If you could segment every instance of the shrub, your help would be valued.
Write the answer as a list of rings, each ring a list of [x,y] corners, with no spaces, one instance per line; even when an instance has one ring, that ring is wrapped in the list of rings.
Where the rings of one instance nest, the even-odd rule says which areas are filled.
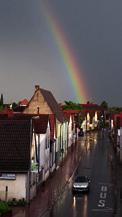
[[[27,204],[24,198],[20,199],[19,198],[17,205],[20,206],[25,206]]]
[[[10,209],[7,203],[8,202],[0,201],[0,214],[3,214],[9,211]]]
[[[7,202],[9,206],[25,206],[27,204],[25,199],[24,198],[17,200],[14,198],[12,200],[8,200],[8,202]]]

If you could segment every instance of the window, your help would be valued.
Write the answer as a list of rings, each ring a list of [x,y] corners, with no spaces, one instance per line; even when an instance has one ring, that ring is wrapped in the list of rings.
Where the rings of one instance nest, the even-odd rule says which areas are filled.
[[[0,173],[0,180],[15,180],[16,178],[15,174],[12,174]]]
[[[46,149],[50,147],[50,138],[48,134],[46,137],[46,142],[45,147]]]

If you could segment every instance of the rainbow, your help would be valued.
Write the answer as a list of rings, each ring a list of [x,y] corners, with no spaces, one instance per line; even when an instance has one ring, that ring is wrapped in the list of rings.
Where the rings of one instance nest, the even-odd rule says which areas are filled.
[[[61,27],[61,26],[57,20],[57,17],[54,17],[54,16],[51,9],[50,9],[49,5],[45,4],[47,5],[43,5],[43,10],[44,16],[45,16],[49,27],[52,33],[59,50],[63,59],[63,61],[67,70],[68,75],[70,79],[72,86],[75,92],[77,102],[80,103],[86,103],[86,102],[88,99],[88,95],[84,77],[77,62],[73,51],[72,50],[71,46],[70,46],[68,41]],[[81,76],[82,74],[82,78],[81,80]]]

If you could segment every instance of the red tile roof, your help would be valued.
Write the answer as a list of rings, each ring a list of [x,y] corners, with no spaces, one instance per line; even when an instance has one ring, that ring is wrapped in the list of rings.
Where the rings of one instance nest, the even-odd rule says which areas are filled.
[[[1,113],[0,111],[0,115],[7,115],[9,117],[13,117],[14,112],[13,111],[12,109],[5,107]]]
[[[71,114],[67,112],[64,112],[64,115],[65,117],[68,121],[69,123],[70,119]]]
[[[122,112],[118,113],[115,113],[113,114],[114,126],[116,126],[119,119],[120,121],[119,120],[120,124],[120,127],[122,127]]]
[[[96,104],[91,104],[87,103],[89,104],[81,104],[81,106],[83,109],[90,110],[102,110],[101,106],[100,106]]]
[[[21,105],[19,106],[27,106],[29,102],[26,98],[22,100],[21,100],[19,104]]]
[[[80,110],[75,110],[71,109],[67,109],[62,111],[65,113],[74,114],[80,113],[82,111]]]

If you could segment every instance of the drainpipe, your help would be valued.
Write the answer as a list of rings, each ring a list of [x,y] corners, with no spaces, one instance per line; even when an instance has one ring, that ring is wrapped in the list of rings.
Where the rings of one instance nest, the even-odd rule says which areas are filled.
[[[38,134],[38,175],[39,173],[40,161],[40,134]]]
[[[61,161],[62,159],[62,138],[61,125],[60,126],[60,149]]]
[[[8,199],[8,186],[6,186],[5,191],[5,200],[7,203]]]

